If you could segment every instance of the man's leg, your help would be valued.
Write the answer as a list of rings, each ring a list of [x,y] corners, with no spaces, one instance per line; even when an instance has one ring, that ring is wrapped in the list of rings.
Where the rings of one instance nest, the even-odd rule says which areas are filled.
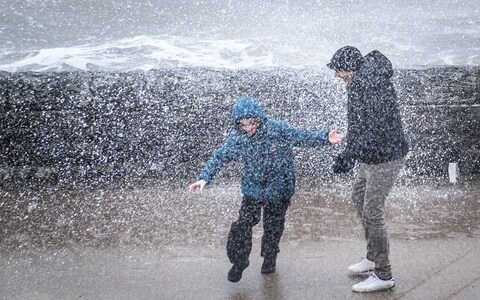
[[[365,166],[367,183],[363,211],[363,221],[369,243],[373,252],[373,257],[375,264],[374,272],[365,280],[351,287],[354,292],[372,292],[385,290],[395,287],[395,282],[391,270],[389,259],[389,241],[386,228],[384,213],[385,201],[397,177],[400,170],[403,167],[404,159],[396,161],[382,164]]]
[[[347,268],[353,273],[363,273],[374,270],[375,266],[372,247],[370,241],[368,237],[368,231],[363,220],[363,213],[364,207],[366,186],[367,184],[366,173],[368,165],[361,163],[359,165],[358,172],[353,185],[352,196],[352,201],[356,209],[358,215],[362,221],[362,225],[364,230],[365,239],[367,244],[366,249],[366,256],[362,258],[360,262],[352,265]]]
[[[385,211],[384,213],[385,202],[394,184],[399,172],[403,166],[404,159],[391,162],[374,165],[367,165],[366,169],[367,187],[366,185],[363,213],[363,221],[370,253],[373,257],[375,264],[375,273],[379,279],[386,280],[392,278],[391,268],[389,260],[389,241],[385,221]]]
[[[371,261],[374,261],[373,252],[368,235],[368,231],[365,225],[364,218],[363,218],[365,198],[367,183],[366,172],[367,174],[368,165],[361,163],[359,166],[358,172],[353,185],[352,196],[352,201],[356,209],[358,215],[362,221],[362,225],[364,229],[365,239],[367,243],[367,247],[366,258]]]

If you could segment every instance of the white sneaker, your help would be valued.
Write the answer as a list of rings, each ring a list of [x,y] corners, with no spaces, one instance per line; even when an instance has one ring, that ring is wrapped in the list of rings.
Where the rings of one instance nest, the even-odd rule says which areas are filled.
[[[351,272],[356,274],[361,273],[372,271],[375,269],[375,263],[372,261],[371,261],[365,257],[362,257],[362,259],[359,263],[349,266],[348,268]]]
[[[377,277],[375,273],[372,272],[369,278],[359,283],[352,286],[352,290],[356,292],[371,292],[382,291],[387,290],[394,287],[395,286],[395,282],[393,276],[391,279],[387,280],[383,280]]]

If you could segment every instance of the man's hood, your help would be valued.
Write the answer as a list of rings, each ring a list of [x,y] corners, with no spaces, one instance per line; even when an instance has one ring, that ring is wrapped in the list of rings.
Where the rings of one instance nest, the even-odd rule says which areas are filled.
[[[242,98],[238,100],[233,106],[231,115],[230,122],[233,126],[236,126],[239,120],[245,118],[254,118],[258,119],[263,123],[267,118],[267,116],[264,109],[258,101],[257,99],[248,97],[246,98]]]
[[[362,76],[385,76],[389,78],[393,76],[393,68],[392,64],[389,59],[385,56],[378,50],[375,50],[364,56],[362,66],[358,72],[362,74]]]

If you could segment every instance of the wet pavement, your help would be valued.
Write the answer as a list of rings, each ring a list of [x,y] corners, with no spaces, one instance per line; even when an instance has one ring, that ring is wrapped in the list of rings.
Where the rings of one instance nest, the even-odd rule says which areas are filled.
[[[397,287],[389,291],[370,294],[358,294],[351,291],[351,286],[363,279],[348,274],[347,265],[357,262],[364,253],[363,233],[349,198],[349,185],[335,184],[320,186],[300,185],[289,209],[276,272],[270,275],[260,275],[261,260],[260,253],[261,224],[255,228],[251,262],[240,283],[230,283],[225,277],[230,266],[224,250],[229,224],[235,219],[241,196],[237,185],[219,184],[201,193],[191,195],[183,190],[154,186],[119,188],[81,188],[2,191],[1,199],[2,219],[2,244],[0,250],[0,299],[476,299],[480,297],[480,180],[461,185],[437,184],[395,186],[387,205],[387,222],[391,239],[391,261]]]

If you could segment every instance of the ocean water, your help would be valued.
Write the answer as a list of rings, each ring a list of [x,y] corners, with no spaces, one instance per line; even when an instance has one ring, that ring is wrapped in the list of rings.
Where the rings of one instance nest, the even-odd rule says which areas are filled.
[[[0,70],[10,72],[31,71],[94,70],[128,71],[161,68],[196,67],[237,69],[248,68],[313,68],[327,72],[326,64],[336,49],[348,44],[357,47],[365,54],[374,49],[380,50],[391,59],[395,67],[450,65],[480,65],[480,2],[476,0],[387,0],[383,1],[353,0],[246,0],[242,1],[220,0],[82,0],[3,0],[0,9]]]

